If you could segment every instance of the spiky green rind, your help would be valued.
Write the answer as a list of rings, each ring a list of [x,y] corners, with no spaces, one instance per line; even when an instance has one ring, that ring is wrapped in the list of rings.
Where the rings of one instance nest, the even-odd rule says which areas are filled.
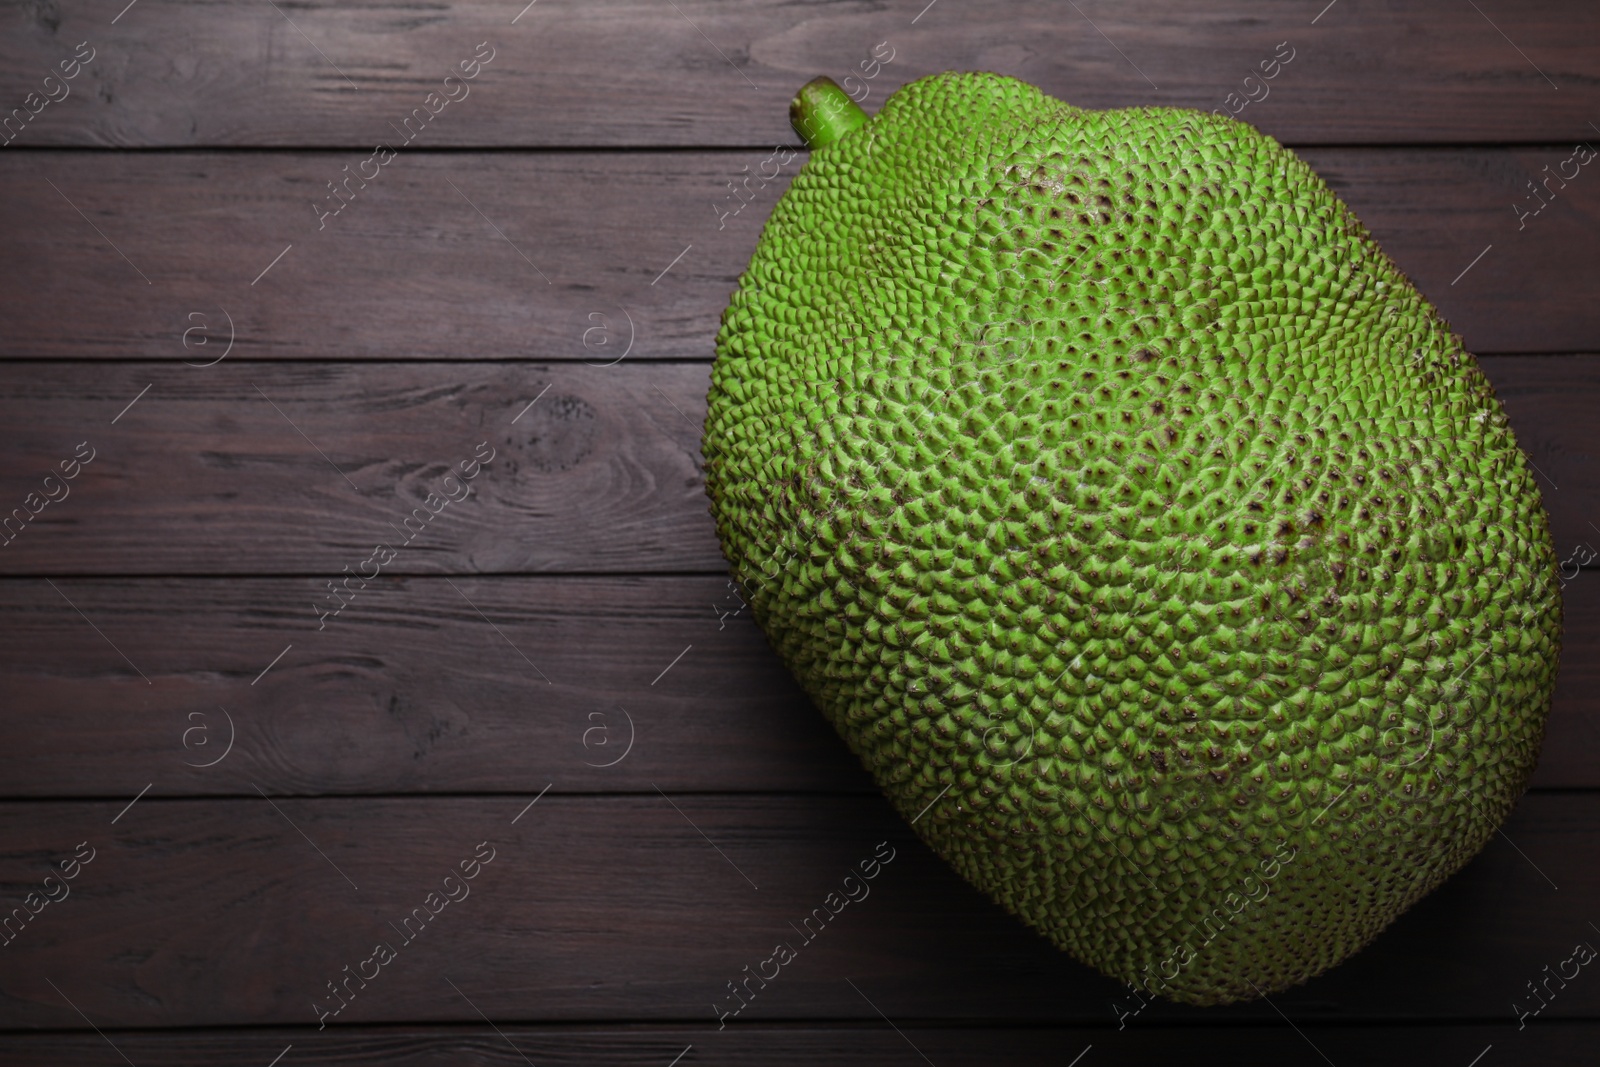
[[[948,75],[907,85],[868,123],[814,153],[773,212],[719,331],[704,442],[707,487],[723,548],[772,644],[904,815],[960,873],[1081,961],[1170,998],[1205,1005],[1283,990],[1345,959],[1476,853],[1508,812],[1534,766],[1553,687],[1561,622],[1554,549],[1537,487],[1488,382],[1445,323],[1303,161],[1237,121],[1176,109],[1079,110],[999,75]]]

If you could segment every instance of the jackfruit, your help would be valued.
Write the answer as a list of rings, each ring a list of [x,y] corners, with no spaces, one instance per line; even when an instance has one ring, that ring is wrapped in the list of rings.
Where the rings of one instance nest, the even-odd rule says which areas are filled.
[[[1316,173],[1276,141],[1235,120],[1177,108],[1079,109],[1000,75],[943,73],[904,86],[870,119],[823,79],[796,97],[793,117],[814,151],[774,209],[720,323],[703,443],[706,483],[721,545],[768,640],[921,838],[973,884],[1076,958],[1134,987],[1194,1005],[1250,999],[1298,984],[1349,957],[1489,842],[1532,773],[1550,704],[1561,626],[1554,546],[1533,475],[1476,360]]]

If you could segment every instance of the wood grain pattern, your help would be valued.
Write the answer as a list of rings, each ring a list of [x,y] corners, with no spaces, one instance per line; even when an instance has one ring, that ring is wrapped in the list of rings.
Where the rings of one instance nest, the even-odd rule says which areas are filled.
[[[0,574],[321,574],[316,586],[367,561],[375,545],[415,534],[384,574],[725,571],[703,488],[698,449],[710,371],[705,365],[459,364],[255,364],[227,361],[206,369],[167,365],[28,364],[0,367],[0,424],[8,428],[9,467],[0,477],[0,500],[15,509],[84,440],[97,452],[63,501],[51,504],[0,550]],[[1600,473],[1592,440],[1593,412],[1600,406],[1600,357],[1485,357],[1481,362],[1505,402],[1520,443],[1533,457],[1562,557],[1582,541],[1600,543]],[[497,451],[463,503],[449,505],[419,533],[403,524],[447,473],[485,441]]]
[[[15,367],[0,375],[0,424],[11,428],[11,466],[0,487],[16,507],[83,440],[97,451],[64,500],[50,504],[0,551],[5,572],[298,573],[333,577],[359,570],[380,542],[399,549],[384,573],[724,571],[704,492],[697,453],[709,374],[705,365],[401,365],[257,364],[225,362],[204,370],[170,365],[104,368],[81,363]],[[486,443],[495,453],[471,483],[443,482]],[[472,491],[428,520],[428,499]],[[151,390],[112,424],[147,384]]]
[[[12,324],[0,346],[4,354],[100,359],[151,358],[205,364],[219,357],[232,337],[231,359],[527,359],[584,361],[599,366],[661,358],[710,360],[717,319],[754,248],[759,226],[798,167],[798,158],[738,216],[728,183],[756,173],[771,152],[684,153],[401,154],[367,182],[351,178],[350,201],[336,217],[324,218],[329,182],[357,172],[368,153],[21,154],[0,158],[0,182],[14,194],[0,202],[0,256],[31,264],[26,292],[0,291],[0,313]]]
[[[1152,0],[869,2],[862,0],[472,0],[74,5],[29,0],[0,42],[0,390],[0,510],[18,506],[85,440],[96,457],[0,554],[0,920],[0,1064],[708,1064],[1396,1064],[1591,1064],[1600,1024],[1600,980],[1575,979],[1523,1030],[1512,1006],[1580,940],[1600,944],[1600,570],[1568,582],[1562,672],[1535,786],[1482,856],[1345,965],[1268,1003],[1202,1010],[1155,1003],[1119,1026],[1125,991],[1054,950],[972,890],[917,841],[793,683],[728,590],[703,491],[698,449],[714,330],[759,231],[804,153],[735,215],[734,186],[793,136],[785,112],[792,90],[818,73],[845,79],[880,41],[895,54],[867,84],[869,112],[906,81],[944,69],[995,69],[1084,107],[1219,106],[1286,40],[1295,56],[1239,117],[1298,149],[1482,358],[1538,473],[1560,554],[1600,542],[1600,482],[1592,441],[1600,366],[1600,354],[1600,177],[1580,173],[1529,218],[1529,183],[1594,142],[1600,8],[1559,0],[1231,0],[1199,7]],[[882,841],[896,860],[724,1031],[712,1006]],[[412,942],[393,927],[485,840],[496,857]],[[382,937],[402,949],[325,1030],[312,1003]],[[338,615],[318,622],[327,582],[357,568],[409,518],[422,527]],[[97,850],[59,899],[19,928],[14,912],[79,841]],[[466,500],[417,513],[478,445],[495,451]],[[469,94],[421,123],[451,67],[493,48]],[[360,170],[380,140],[401,148],[332,215],[329,182]],[[82,40],[95,55],[65,87],[43,79]]]
[[[838,738],[795,685],[750,619],[734,597],[720,578],[380,578],[320,630],[311,605],[327,597],[322,582],[308,579],[247,580],[27,581],[0,582],[0,599],[18,636],[0,645],[0,676],[7,678],[8,710],[20,727],[0,752],[0,794],[131,796],[155,779],[157,794],[255,795],[256,784],[278,794],[523,792],[553,783],[555,792],[686,790],[877,791]],[[290,644],[294,647],[257,682],[256,677]]]
[[[521,797],[141,800],[112,824],[125,801],[10,803],[0,809],[0,877],[8,903],[20,899],[82,841],[95,850],[63,900],[49,904],[12,940],[0,982],[0,1025],[11,1027],[120,1027],[317,1025],[313,997],[337,1006],[325,983],[368,958],[381,938],[398,953],[329,1021],[332,1028],[365,1023],[683,1021],[714,1038],[725,984],[771,955],[777,941],[804,941],[796,926],[861,861],[880,851],[891,860],[795,957],[729,1026],[802,1020],[879,1019],[846,979],[900,1024],[973,1019],[1108,1025],[1125,990],[1065,956],[981,897],[913,838],[880,798],[707,796],[545,797],[523,813],[531,794]],[[1510,1007],[1529,981],[1596,936],[1589,925],[1600,878],[1591,858],[1600,841],[1600,795],[1536,793],[1523,799],[1498,837],[1473,863],[1345,964],[1272,1002],[1297,1022],[1477,1019],[1516,1030]],[[1281,1024],[1274,1006],[1259,1002],[1209,1010],[1154,1003],[1129,1023],[1129,1030],[1182,1022]],[[493,859],[426,924],[395,926],[486,840]],[[1541,1027],[1600,1013],[1600,982],[1571,981],[1534,1022]]]
[[[6,678],[13,729],[0,754],[0,797],[131,796],[154,780],[159,795],[254,795],[255,786],[292,794],[521,792],[551,784],[555,793],[683,790],[877,792],[875,787],[789,676],[745,612],[718,618],[738,606],[721,578],[572,578],[385,579],[364,591],[320,632],[310,607],[321,586],[308,579],[73,580],[0,582],[0,599],[17,636],[0,645],[0,677]],[[1587,571],[1568,586],[1562,665],[1535,788],[1600,788],[1600,572]],[[288,645],[294,646],[257,682],[256,677]]]
[[[354,195],[339,216],[321,219],[314,206],[366,153],[14,153],[0,157],[0,260],[28,264],[26,282],[0,288],[0,356],[211,361],[233,337],[232,359],[478,360],[520,359],[588,361],[709,360],[717,323],[773,204],[806,157],[798,154],[769,186],[752,179],[742,210],[728,184],[759,173],[772,149],[728,152],[614,153],[402,153]],[[1519,220],[1513,204],[1533,202],[1525,183],[1571,156],[1571,146],[1542,149],[1308,149],[1301,153],[1347,202],[1383,247],[1478,353],[1600,351],[1600,308],[1588,297],[1600,265],[1600,179],[1582,172],[1538,215]]]
[[[470,1026],[343,1027],[337,1030],[111,1031],[105,1036],[134,1063],[159,1063],[172,1067],[210,1067],[221,1062],[264,1066],[289,1045],[296,1067],[517,1067],[531,1061],[541,1067],[583,1067],[596,1063],[628,1067],[668,1067],[677,1055],[684,1066],[760,1064],[764,1067],[914,1067],[926,1060],[942,1067],[991,1067],[995,1064],[1067,1067],[1074,1056],[1092,1048],[1081,1063],[1106,1067],[1142,1067],[1179,1060],[1187,1067],[1268,1067],[1320,1063],[1318,1049],[1334,1063],[1381,1067],[1406,1067],[1435,1062],[1465,1065],[1491,1045],[1506,1062],[1576,1067],[1589,1064],[1600,1027],[1585,1021],[1530,1026],[1520,1033],[1505,1022],[1391,1026],[1310,1023],[1247,1026],[1170,1024],[1157,1029],[1132,1026],[1021,1027],[1004,1025],[890,1026],[880,1019],[851,1024],[747,1026],[712,1034],[687,1026],[645,1025],[606,1028],[567,1026]],[[81,1034],[11,1035],[0,1046],[0,1067],[31,1067],[46,1060],[57,1067],[102,1067],[115,1058],[105,1039],[87,1031]]]
[[[525,10],[517,0],[296,5],[281,11],[243,0],[194,7],[171,0],[146,0],[122,17],[45,6],[30,9],[0,48],[0,97],[15,107],[83,39],[99,50],[63,102],[49,105],[17,136],[17,144],[172,145],[364,145],[384,137],[484,41],[495,57],[417,138],[433,146],[758,144],[789,136],[784,108],[795,89],[818,73],[844,79],[884,40],[895,56],[870,84],[869,106],[906,80],[949,69],[991,70],[1024,78],[1081,107],[1153,105],[1217,108],[1287,39],[1295,56],[1268,85],[1269,96],[1240,113],[1279,138],[1297,142],[1473,142],[1586,136],[1585,91],[1594,89],[1600,16],[1588,5],[1541,0],[1471,6],[1426,0],[1379,4],[1349,0],[1318,16],[1322,3],[1231,1],[1196,11],[1155,0],[1080,5],[1081,12],[1042,0],[1006,4],[1002,18],[991,4],[712,2],[661,4],[639,0],[544,1]]]

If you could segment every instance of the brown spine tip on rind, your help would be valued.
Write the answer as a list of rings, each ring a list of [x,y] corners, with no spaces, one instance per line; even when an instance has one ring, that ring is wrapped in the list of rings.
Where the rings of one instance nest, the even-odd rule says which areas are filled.
[[[836,141],[868,122],[868,116],[842,88],[830,78],[823,76],[806,83],[795,95],[790,104],[790,120],[793,127],[810,149],[816,150]]]

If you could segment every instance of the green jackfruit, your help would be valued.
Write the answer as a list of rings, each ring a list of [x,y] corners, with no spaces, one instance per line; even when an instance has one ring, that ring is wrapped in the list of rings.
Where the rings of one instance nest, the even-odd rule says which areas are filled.
[[[723,549],[769,641],[920,836],[967,879],[1073,956],[1118,979],[1184,1003],[1216,1004],[1283,990],[1343,961],[1486,845],[1532,773],[1551,699],[1561,629],[1556,556],[1534,477],[1476,360],[1311,168],[1270,138],[1234,120],[1181,109],[1081,110],[996,74],[943,74],[904,86],[870,120],[830,85],[811,84],[795,103],[815,151],[775,208],[721,323],[703,446],[708,491]]]

